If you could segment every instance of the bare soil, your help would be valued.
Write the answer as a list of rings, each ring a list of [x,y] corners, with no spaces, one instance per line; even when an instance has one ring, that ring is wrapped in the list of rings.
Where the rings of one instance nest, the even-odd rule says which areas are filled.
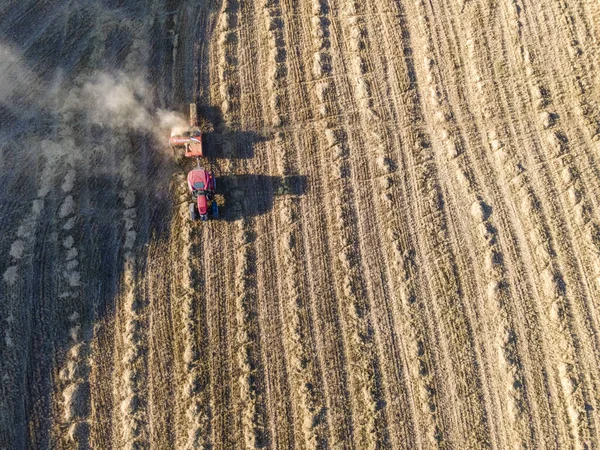
[[[600,4],[595,0],[257,0],[57,2],[0,2],[0,449],[238,449],[242,448],[355,449],[592,449],[600,447],[600,203]],[[189,102],[196,103],[205,128],[203,165],[216,172],[221,218],[203,223],[189,222],[185,174],[195,163],[175,160],[167,144],[170,127],[185,122]]]

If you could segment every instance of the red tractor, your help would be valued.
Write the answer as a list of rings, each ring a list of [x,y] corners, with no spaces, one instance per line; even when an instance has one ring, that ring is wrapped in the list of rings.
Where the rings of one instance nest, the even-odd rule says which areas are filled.
[[[187,178],[188,184],[188,188],[196,202],[189,205],[190,218],[192,221],[200,219],[205,222],[208,218],[209,208],[213,218],[218,219],[218,205],[214,198],[216,191],[216,181],[213,173],[198,166],[199,167],[189,172]]]
[[[170,140],[170,144],[176,156],[179,149],[183,149],[185,157],[197,159],[197,167],[189,172],[187,178],[188,184],[188,188],[195,201],[189,205],[190,219],[206,221],[210,210],[213,218],[218,218],[218,206],[215,200],[216,188],[216,181],[213,173],[205,169],[200,166],[200,158],[203,157],[202,138],[202,133],[198,125],[198,121],[196,109],[196,104],[190,104],[190,126],[186,131],[178,133],[173,131]]]

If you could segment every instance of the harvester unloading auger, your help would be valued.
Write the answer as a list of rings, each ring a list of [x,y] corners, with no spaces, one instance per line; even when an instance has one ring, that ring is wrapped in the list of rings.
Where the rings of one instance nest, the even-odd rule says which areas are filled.
[[[216,180],[213,173],[201,167],[201,158],[204,156],[202,142],[202,131],[199,126],[196,104],[192,103],[190,106],[190,126],[186,131],[173,130],[169,142],[177,158],[179,152],[183,150],[183,156],[190,158],[195,158],[197,162],[197,167],[189,172],[187,178],[188,188],[194,200],[189,206],[190,219],[206,221],[210,212],[213,218],[218,218],[218,206],[215,200],[216,188]]]

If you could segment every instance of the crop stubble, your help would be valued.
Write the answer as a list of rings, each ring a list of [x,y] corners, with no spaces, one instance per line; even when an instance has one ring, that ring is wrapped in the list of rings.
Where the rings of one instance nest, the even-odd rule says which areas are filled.
[[[80,84],[89,70],[116,70],[148,79],[157,91],[157,107],[182,108],[191,99],[213,120],[216,157],[206,163],[225,181],[222,219],[200,224],[188,222],[184,171],[162,155],[159,144],[135,131],[102,129],[84,122],[65,105],[57,104],[59,126],[39,142],[38,176],[13,221],[4,218],[1,336],[0,447],[13,448],[293,448],[596,448],[599,442],[597,409],[600,405],[600,355],[598,299],[600,292],[600,157],[599,12],[597,2],[587,0],[503,1],[229,0],[218,2],[149,2],[145,16],[131,0],[116,7],[62,10],[50,6],[0,8],[15,27],[39,17],[39,29],[19,42],[26,61],[47,44],[62,47],[56,57],[73,65],[66,76]],[[16,194],[19,178],[7,178],[6,195]],[[154,192],[154,181],[172,192],[167,201]],[[104,219],[94,203],[112,204]],[[86,179],[102,166],[111,176]],[[164,39],[150,49],[150,39]],[[87,147],[94,155],[76,154]],[[163,173],[176,172],[169,183]]]

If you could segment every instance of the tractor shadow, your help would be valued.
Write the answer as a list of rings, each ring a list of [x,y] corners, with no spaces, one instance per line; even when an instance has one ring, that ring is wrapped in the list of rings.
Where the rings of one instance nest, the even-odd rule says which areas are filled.
[[[219,220],[228,221],[235,221],[243,218],[254,217],[266,214],[273,209],[275,203],[278,198],[289,197],[297,198],[306,192],[307,180],[306,175],[273,176],[254,174],[243,174],[241,175],[229,175],[217,177],[217,201],[219,205]]]
[[[229,174],[223,165],[224,161],[247,159],[254,158],[256,145],[267,141],[272,138],[271,133],[261,134],[255,131],[238,130],[235,124],[229,124],[225,122],[221,107],[198,104],[197,108],[199,119],[199,125],[202,130],[204,157],[199,164],[216,173],[217,191],[216,199],[219,206],[219,221],[226,221],[231,222],[244,218],[260,216],[265,214],[272,210],[278,198],[303,196],[306,191],[307,179],[306,175],[275,176],[259,174]],[[192,170],[192,165],[186,161],[184,172]]]

